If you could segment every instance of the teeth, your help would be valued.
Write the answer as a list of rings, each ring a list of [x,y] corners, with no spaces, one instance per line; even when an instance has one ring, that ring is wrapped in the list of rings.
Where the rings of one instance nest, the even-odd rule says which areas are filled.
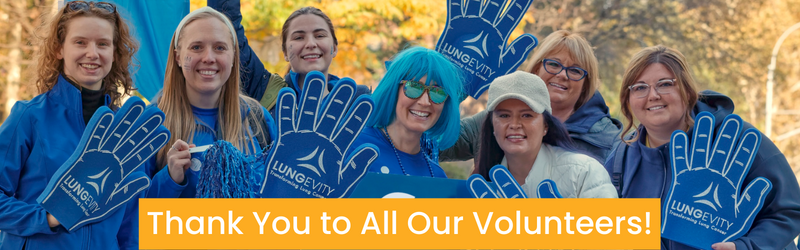
[[[657,106],[649,108],[647,109],[651,111],[656,110],[662,109],[666,106],[662,105],[661,106]]]
[[[216,73],[216,71],[212,71],[204,70],[203,71],[199,71],[200,74],[207,75],[212,75]]]
[[[98,65],[86,64],[81,64],[81,68],[82,67],[89,69],[95,69],[99,67]]]
[[[519,135],[511,135],[513,136],[509,136],[506,138],[511,139],[523,139],[526,137]]]
[[[318,55],[311,55],[303,56],[304,59],[318,58],[321,56],[317,54]]]
[[[549,83],[549,85],[559,88],[566,90],[567,88],[568,87],[558,84],[554,83],[550,82],[552,83]]]
[[[423,117],[427,117],[431,114],[427,113],[421,112],[411,110],[410,112],[413,114],[417,116]]]

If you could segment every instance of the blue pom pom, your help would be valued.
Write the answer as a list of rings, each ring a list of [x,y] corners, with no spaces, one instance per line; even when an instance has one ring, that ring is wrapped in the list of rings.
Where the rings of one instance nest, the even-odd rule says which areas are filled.
[[[220,140],[212,145],[205,153],[201,173],[198,180],[196,198],[256,198],[256,186],[253,180],[255,173],[252,169],[254,158],[245,156],[244,154],[228,142]]]

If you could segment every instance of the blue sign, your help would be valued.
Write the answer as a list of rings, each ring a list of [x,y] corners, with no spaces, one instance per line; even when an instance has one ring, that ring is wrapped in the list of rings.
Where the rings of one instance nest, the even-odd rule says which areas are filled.
[[[472,198],[466,186],[466,181],[454,179],[424,177],[416,176],[409,176],[389,174],[368,173],[358,185],[350,198]]]

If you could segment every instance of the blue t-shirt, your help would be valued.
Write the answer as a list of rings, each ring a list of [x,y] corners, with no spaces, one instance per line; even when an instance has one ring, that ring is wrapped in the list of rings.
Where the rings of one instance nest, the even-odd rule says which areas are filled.
[[[399,150],[395,150],[392,144],[384,134],[382,129],[367,127],[361,133],[352,146],[358,146],[364,143],[372,143],[378,147],[379,155],[377,159],[370,165],[369,172],[403,175],[403,169],[407,175],[414,176],[419,176],[430,177],[433,172],[433,177],[442,178],[447,178],[446,174],[437,162],[432,161],[421,151],[416,154],[409,154]],[[398,163],[398,158],[402,165]]]

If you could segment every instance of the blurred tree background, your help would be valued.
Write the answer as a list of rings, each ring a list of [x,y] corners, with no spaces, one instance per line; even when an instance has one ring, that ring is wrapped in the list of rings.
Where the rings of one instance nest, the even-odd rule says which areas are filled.
[[[765,132],[765,122],[767,69],[773,47],[783,32],[800,21],[800,0],[717,0],[697,1],[675,0],[545,0],[534,2],[512,38],[525,33],[533,34],[540,40],[555,30],[566,29],[584,36],[593,45],[600,64],[602,85],[600,89],[615,117],[620,118],[619,93],[621,79],[630,57],[643,47],[661,44],[678,49],[686,55],[701,90],[710,89],[730,96],[736,102],[736,113]],[[354,78],[358,83],[374,86],[385,72],[384,62],[404,48],[414,45],[433,48],[446,21],[446,1],[442,0],[343,0],[242,0],[243,23],[252,46],[269,71],[284,74],[288,69],[280,48],[280,32],[284,21],[294,9],[311,5],[321,9],[332,18],[340,42],[339,51],[331,67],[333,74]],[[36,94],[24,74],[31,61],[30,55],[36,49],[31,43],[42,16],[53,12],[55,0],[0,0],[0,123],[7,115],[15,100],[29,99]],[[775,73],[774,115],[771,138],[786,155],[796,174],[800,172],[800,118],[800,83],[800,31],[796,31],[786,39],[779,51]],[[450,177],[466,179],[472,166],[471,162],[443,163]],[[470,115],[484,109],[486,95],[478,100],[469,99],[462,104],[462,115]],[[206,5],[205,0],[191,0],[192,10]]]

